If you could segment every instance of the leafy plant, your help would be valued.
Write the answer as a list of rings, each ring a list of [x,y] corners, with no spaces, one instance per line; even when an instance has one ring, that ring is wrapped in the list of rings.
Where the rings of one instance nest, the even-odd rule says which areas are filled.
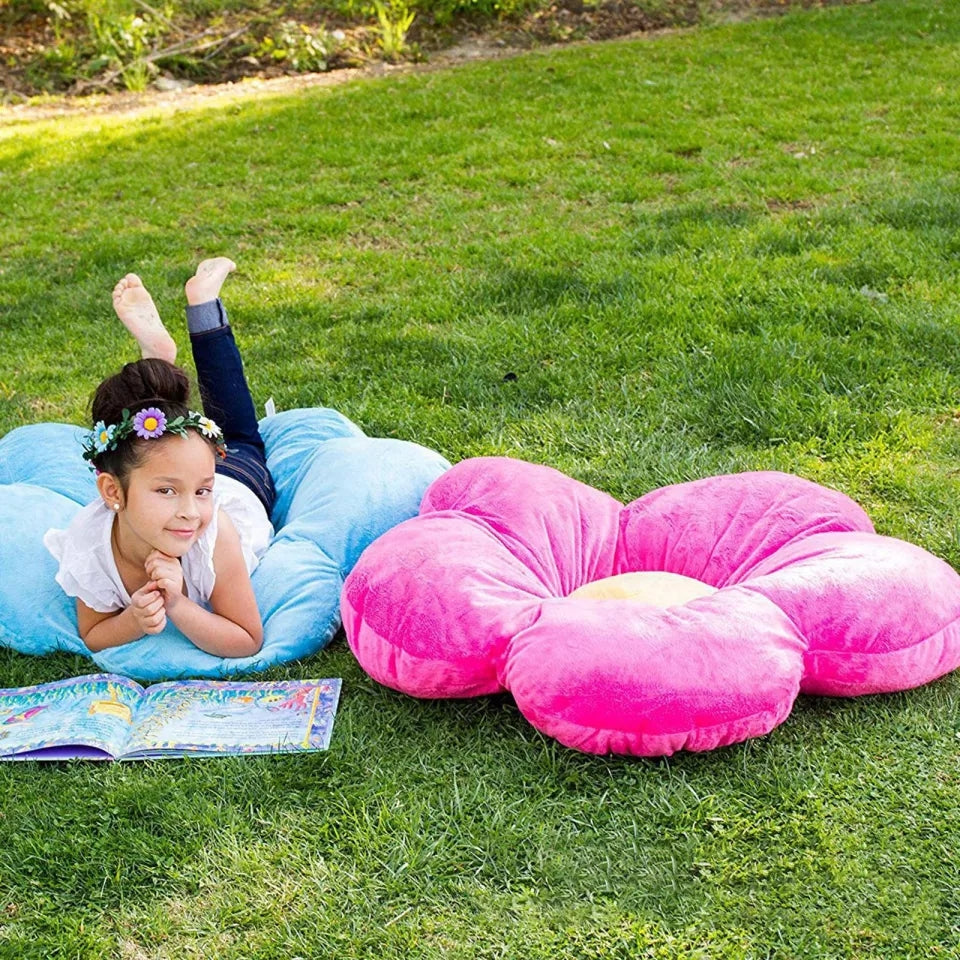
[[[156,71],[156,66],[146,58],[155,40],[162,35],[169,16],[153,10],[141,14],[119,13],[109,7],[98,9],[88,8],[87,19],[89,33],[95,52],[92,66],[99,67],[109,66],[118,71],[126,89],[133,91],[143,91]]]
[[[405,0],[374,0],[374,8],[379,25],[380,43],[385,59],[395,62],[399,60],[406,47],[406,37],[416,15],[415,11],[411,10]]]
[[[77,48],[73,43],[66,41],[59,41],[55,45],[44,50],[42,56],[28,66],[26,74],[28,80],[39,89],[49,92],[67,89],[81,74],[81,62]]]
[[[57,42],[61,41],[63,25],[70,22],[72,18],[71,4],[68,2],[58,2],[58,0],[49,0],[45,5],[46,11],[49,15],[49,19],[52,24]]]
[[[330,54],[336,49],[337,41],[324,27],[314,28],[293,20],[285,20],[278,25],[271,34],[264,38],[257,52],[259,56],[287,63],[297,72],[326,71]]]

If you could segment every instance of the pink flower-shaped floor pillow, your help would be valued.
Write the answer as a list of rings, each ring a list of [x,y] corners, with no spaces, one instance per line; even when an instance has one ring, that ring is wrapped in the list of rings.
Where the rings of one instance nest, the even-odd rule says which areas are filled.
[[[798,693],[847,696],[902,690],[930,681],[960,666],[960,578],[948,564],[912,544],[878,535],[863,510],[848,497],[792,475],[764,472],[717,476],[655,490],[628,505],[549,468],[501,457],[462,461],[430,485],[417,516],[394,527],[367,548],[345,583],[340,604],[348,640],[360,664],[375,680],[411,695],[426,698],[478,696],[509,690],[531,724],[569,746],[589,752],[664,756],[680,749],[707,750],[767,733],[786,718]]]

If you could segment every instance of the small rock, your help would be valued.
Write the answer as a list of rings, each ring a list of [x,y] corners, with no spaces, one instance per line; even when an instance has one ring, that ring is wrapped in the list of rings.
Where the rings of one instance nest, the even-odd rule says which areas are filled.
[[[154,88],[162,92],[169,92],[182,90],[196,85],[191,81],[162,75],[156,78],[153,83]]]

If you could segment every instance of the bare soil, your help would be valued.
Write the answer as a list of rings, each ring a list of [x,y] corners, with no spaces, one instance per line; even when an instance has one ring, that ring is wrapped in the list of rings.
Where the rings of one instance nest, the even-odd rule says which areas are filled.
[[[146,92],[132,93],[85,81],[58,95],[44,95],[30,80],[29,64],[42,58],[56,40],[49,20],[37,15],[12,24],[0,24],[0,117],[53,115],[76,110],[125,111],[166,104],[181,105],[195,100],[240,98],[253,94],[278,93],[316,86],[338,84],[357,76],[425,70],[471,60],[507,57],[535,47],[637,36],[653,36],[697,25],[707,16],[712,22],[774,16],[796,7],[820,7],[852,3],[869,3],[873,0],[713,0],[708,9],[698,0],[678,0],[653,14],[630,0],[558,0],[515,20],[478,24],[465,21],[443,29],[415,24],[410,36],[410,57],[396,65],[377,58],[375,30],[369,25],[325,22],[326,28],[341,30],[346,38],[341,51],[331,59],[328,72],[299,74],[281,64],[263,65],[250,57],[227,60],[216,66],[208,82],[196,83],[162,72]],[[225,17],[219,26],[225,34],[242,29],[242,17]],[[204,24],[180,25],[181,30],[204,30]]]

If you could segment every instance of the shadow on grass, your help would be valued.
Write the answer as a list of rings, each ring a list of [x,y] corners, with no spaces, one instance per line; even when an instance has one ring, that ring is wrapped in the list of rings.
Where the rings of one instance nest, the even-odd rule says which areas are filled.
[[[636,256],[684,254],[730,242],[731,234],[755,226],[764,216],[760,210],[742,206],[694,202],[655,211],[636,210],[632,218],[635,224],[631,233],[632,253]]]
[[[741,281],[730,283],[737,268],[729,254],[711,265],[718,283],[671,280],[671,272],[697,272],[680,254],[651,265],[610,257],[560,270],[544,250],[524,264],[475,265],[423,287],[400,252],[382,261],[389,288],[366,301],[363,288],[342,289],[334,300],[285,290],[281,302],[236,284],[226,295],[254,377],[263,390],[282,393],[282,406],[347,403],[361,392],[381,397],[383,410],[426,403],[468,411],[478,422],[530,417],[531,413],[569,408],[586,427],[593,418],[649,419],[667,430],[685,430],[710,444],[760,447],[817,436],[843,443],[896,429],[896,409],[950,408],[958,387],[950,359],[960,347],[960,333],[922,305],[896,296],[897,288],[919,268],[917,258],[903,251],[926,247],[932,233],[948,228],[956,211],[931,224],[914,213],[937,204],[944,185],[921,185],[896,208],[915,212],[900,220],[882,251],[845,248],[845,263],[809,264],[802,249],[788,259],[756,257]],[[41,301],[1,292],[8,348],[61,355],[58,379],[111,368],[130,353],[126,336],[116,323],[91,322],[79,353],[66,350],[63,332],[72,316],[108,317],[107,291],[121,272],[122,250],[157,256],[156,236],[127,225],[105,243],[96,229],[77,234],[69,264],[59,253],[9,259],[11,276],[32,275],[46,284]],[[646,215],[653,235],[665,234],[671,246],[688,233],[706,230],[716,248],[735,243],[729,230],[755,232],[770,222],[762,214],[697,206]],[[847,225],[853,237],[871,215],[887,224],[889,205],[846,212]],[[29,392],[20,390],[12,416],[30,420]],[[179,298],[179,283],[161,292],[164,302]],[[411,418],[394,413],[397,428],[407,429]],[[388,411],[376,428],[393,433]],[[444,417],[435,408],[422,410],[427,420]]]

